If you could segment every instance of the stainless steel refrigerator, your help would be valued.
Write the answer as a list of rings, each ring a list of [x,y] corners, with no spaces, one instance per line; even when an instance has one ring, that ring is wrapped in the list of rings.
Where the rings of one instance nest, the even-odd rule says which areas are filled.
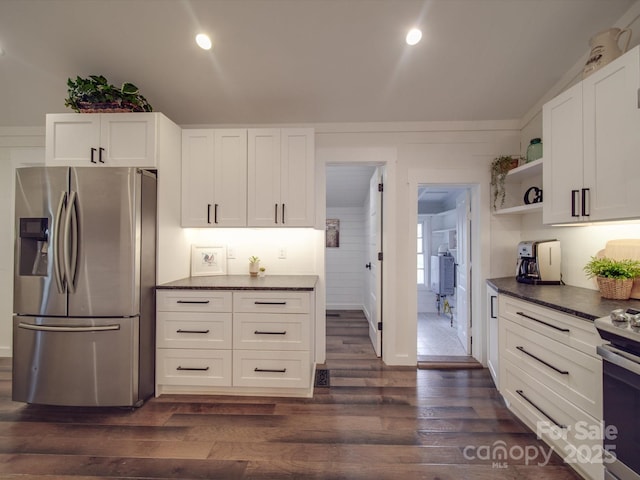
[[[156,179],[154,173],[134,168],[102,167],[30,167],[16,169],[14,293],[12,400],[38,404],[76,406],[139,406],[154,392],[155,338],[155,306],[154,295],[156,260]]]

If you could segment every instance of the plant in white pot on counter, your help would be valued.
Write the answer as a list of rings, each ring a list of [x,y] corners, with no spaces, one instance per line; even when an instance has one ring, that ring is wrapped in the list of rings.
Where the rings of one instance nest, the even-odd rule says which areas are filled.
[[[250,258],[249,256],[249,271],[251,276],[253,277],[257,276],[259,271],[260,265],[260,261],[259,257],[255,256],[251,256]]]
[[[587,274],[588,278],[596,278],[601,295],[603,298],[620,300],[629,299],[633,285],[634,279],[640,277],[640,261],[628,259],[618,260],[606,257],[591,257],[591,260],[585,265],[584,270]]]

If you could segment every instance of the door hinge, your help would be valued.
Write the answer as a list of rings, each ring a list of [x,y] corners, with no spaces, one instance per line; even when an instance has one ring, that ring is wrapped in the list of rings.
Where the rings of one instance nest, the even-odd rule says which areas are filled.
[[[378,260],[381,261],[383,260],[383,252],[379,252],[378,255]]]
[[[382,324],[383,326],[382,322],[378,322],[377,328],[378,326],[378,331],[382,331],[382,327],[383,329]]]
[[[378,192],[383,192],[384,190],[383,183],[379,183],[378,186]]]

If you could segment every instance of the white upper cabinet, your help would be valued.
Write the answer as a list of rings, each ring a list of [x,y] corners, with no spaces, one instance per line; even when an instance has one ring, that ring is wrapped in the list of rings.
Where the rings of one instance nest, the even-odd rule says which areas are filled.
[[[636,47],[549,102],[543,107],[543,136],[545,148],[543,174],[544,192],[543,223],[548,224],[628,219],[640,217],[640,192],[637,186],[637,180],[640,176],[640,163],[637,156],[640,151],[640,110],[638,90],[640,86],[640,47]]]
[[[182,131],[182,227],[239,227],[246,226],[247,188],[247,129],[195,129]]]
[[[139,113],[86,114],[85,113],[51,114],[46,115],[46,165],[73,166],[119,166],[155,168],[157,164],[157,135],[158,113]]]
[[[314,203],[315,199],[314,182],[314,129],[300,128],[286,128],[284,129],[248,129],[248,225],[258,227],[306,227],[314,225]]]

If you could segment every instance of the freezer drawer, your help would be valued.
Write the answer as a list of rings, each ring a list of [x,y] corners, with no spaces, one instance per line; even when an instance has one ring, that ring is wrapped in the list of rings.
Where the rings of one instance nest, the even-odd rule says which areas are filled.
[[[138,399],[138,372],[139,318],[58,318],[13,316],[13,382],[12,397],[14,401],[52,405],[81,406],[133,406],[145,399]]]

